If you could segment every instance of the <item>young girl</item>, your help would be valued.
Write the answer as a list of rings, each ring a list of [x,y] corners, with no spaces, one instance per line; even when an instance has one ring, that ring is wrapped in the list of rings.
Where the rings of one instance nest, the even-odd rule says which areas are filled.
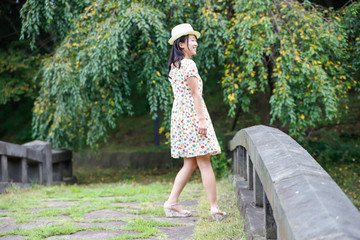
[[[168,64],[169,69],[168,76],[172,86],[174,97],[171,118],[171,154],[173,158],[183,157],[184,161],[184,165],[177,175],[170,195],[168,199],[164,204],[164,210],[167,217],[186,217],[191,216],[190,211],[182,209],[178,204],[178,199],[184,187],[195,169],[198,166],[200,170],[203,184],[206,190],[208,198],[210,202],[210,213],[214,220],[222,220],[227,214],[219,210],[216,198],[216,186],[215,177],[210,160],[210,155],[215,155],[221,153],[220,147],[216,137],[208,111],[202,97],[203,83],[200,77],[195,63],[191,58],[197,52],[197,39],[201,34],[194,30],[190,24],[180,24],[173,28],[169,42],[172,47]]]

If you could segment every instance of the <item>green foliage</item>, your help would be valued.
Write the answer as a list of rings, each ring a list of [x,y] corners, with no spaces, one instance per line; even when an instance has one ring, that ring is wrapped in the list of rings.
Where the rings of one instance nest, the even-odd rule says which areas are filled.
[[[358,77],[355,76],[359,74],[360,68],[360,57],[359,59],[360,53],[360,2],[355,2],[350,5],[341,11],[341,13],[343,16],[343,20],[346,28],[348,32],[348,40],[349,44],[348,53],[350,57],[350,62],[349,64],[352,69],[353,81],[349,81],[347,85],[352,88],[357,89],[355,90],[360,91]]]
[[[339,134],[330,130],[322,130],[320,138],[316,137],[311,138],[301,142],[304,147],[321,165],[341,188],[357,208],[360,209],[360,142],[359,134],[355,133]]]
[[[353,3],[339,11],[321,8],[306,1],[302,2],[279,0],[233,0],[213,1],[209,0],[117,1],[72,1],[28,0],[22,10],[23,27],[22,37],[31,39],[33,47],[42,32],[50,34],[58,45],[53,53],[43,63],[39,76],[42,83],[40,93],[35,103],[33,121],[34,136],[50,142],[56,147],[82,148],[87,145],[96,149],[98,143],[106,140],[109,129],[115,126],[115,119],[121,114],[134,112],[130,97],[133,85],[141,92],[145,92],[153,118],[157,117],[157,110],[164,112],[164,127],[169,129],[169,116],[172,100],[170,84],[166,76],[170,29],[180,23],[187,22],[202,33],[199,43],[199,52],[195,58],[204,81],[214,71],[224,70],[224,77],[221,82],[224,94],[224,101],[230,105],[229,115],[234,116],[238,104],[245,111],[249,110],[253,99],[252,95],[261,92],[270,92],[270,98],[272,122],[280,120],[293,136],[302,136],[307,128],[315,126],[320,119],[332,119],[340,117],[340,108],[346,108],[348,90],[359,89],[359,84],[354,78],[359,69],[359,45],[359,24],[352,24],[359,21],[359,3]]]
[[[41,55],[37,55],[31,54],[31,52],[27,50],[27,43],[23,41],[13,41],[6,50],[0,49],[0,104],[5,104],[10,101],[19,101],[21,97],[26,97],[35,98],[37,95],[38,82],[34,80],[34,76],[39,68],[42,57]]]
[[[123,2],[101,2],[91,4],[79,18],[75,25],[77,27],[69,33],[57,49],[53,56],[46,60],[41,70],[42,82],[40,94],[35,103],[34,114],[34,134],[53,143],[56,148],[62,146],[77,149],[87,145],[97,148],[97,143],[107,138],[107,129],[115,126],[115,120],[120,114],[127,113],[132,114],[129,98],[130,93],[129,82],[135,79],[128,79],[128,72],[137,73],[137,79],[140,85],[144,84],[147,91],[147,97],[150,104],[150,111],[154,113],[158,106],[162,109],[166,108],[170,100],[169,82],[159,73],[164,71],[164,66],[158,63],[166,51],[166,40],[169,34],[161,30],[163,26],[161,19],[165,16],[153,8],[139,4],[128,5]]]
[[[211,161],[214,172],[217,178],[218,177],[219,178],[224,176],[230,172],[231,168],[232,159],[227,157],[227,155],[225,151],[225,145],[223,140],[219,138],[218,137],[218,141],[221,148],[221,153],[217,155],[211,156]]]
[[[355,163],[360,161],[360,137],[357,133],[351,134],[341,134],[335,133],[331,131],[327,131],[322,133],[322,138],[316,138],[318,137],[311,138],[303,142],[304,148],[318,161],[323,164],[330,163],[337,163],[341,162],[346,163]]]
[[[21,38],[30,38],[32,48],[35,48],[36,42],[36,37],[41,34],[41,30],[48,32],[52,37],[54,41],[59,41],[67,34],[72,27],[74,21],[83,11],[85,7],[89,6],[91,1],[87,0],[78,1],[74,0],[59,0],[55,1],[49,0],[27,0],[21,10],[22,25],[21,32]]]
[[[15,143],[22,144],[33,140],[32,136],[31,125],[32,113],[31,111],[34,101],[33,99],[27,97],[19,96],[22,99],[16,102],[10,101],[5,104],[1,105],[0,112],[0,136],[2,136],[2,141],[17,142]]]
[[[332,119],[337,117],[342,101],[350,87],[349,82],[350,77],[348,64],[349,56],[343,53],[349,48],[346,39],[347,33],[342,20],[337,12],[322,9],[307,2],[301,3],[294,1],[277,1],[273,0],[261,1],[236,1],[234,8],[234,17],[231,21],[231,26],[229,33],[229,43],[225,52],[226,56],[225,75],[222,82],[224,90],[224,100],[230,104],[230,114],[234,115],[237,104],[241,104],[243,110],[248,112],[250,105],[250,95],[260,91],[268,91],[272,93],[270,100],[272,121],[278,119],[289,128],[291,135],[302,135],[307,127],[313,127],[321,118]]]

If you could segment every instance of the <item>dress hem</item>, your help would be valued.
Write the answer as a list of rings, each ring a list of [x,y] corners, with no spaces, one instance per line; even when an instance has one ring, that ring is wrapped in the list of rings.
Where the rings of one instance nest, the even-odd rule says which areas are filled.
[[[178,156],[171,155],[172,158],[190,158],[200,156],[206,155],[210,154],[212,156],[221,154],[221,151],[216,151],[218,152],[214,152],[205,154],[193,155],[188,156],[176,155]]]

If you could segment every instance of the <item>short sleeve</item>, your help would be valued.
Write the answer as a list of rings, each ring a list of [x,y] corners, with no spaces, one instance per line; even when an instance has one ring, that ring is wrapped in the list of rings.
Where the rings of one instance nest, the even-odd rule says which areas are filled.
[[[191,77],[198,77],[198,70],[196,64],[193,60],[189,59],[191,60],[182,61],[183,66],[182,66],[184,70],[184,75],[185,79],[187,79]]]

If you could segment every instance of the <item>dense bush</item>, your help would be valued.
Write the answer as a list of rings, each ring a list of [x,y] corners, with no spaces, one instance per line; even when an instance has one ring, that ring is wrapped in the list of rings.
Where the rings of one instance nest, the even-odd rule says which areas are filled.
[[[329,174],[340,187],[352,201],[357,208],[360,209],[360,139],[359,132],[340,134],[333,130],[325,129],[317,133],[320,137],[313,137],[301,142],[303,146],[319,163]]]
[[[232,168],[232,159],[227,156],[226,152],[226,148],[224,142],[222,138],[218,137],[218,141],[221,148],[221,154],[217,155],[211,156],[211,160],[212,166],[214,170],[216,177],[221,177],[225,176],[230,173],[230,172]]]

